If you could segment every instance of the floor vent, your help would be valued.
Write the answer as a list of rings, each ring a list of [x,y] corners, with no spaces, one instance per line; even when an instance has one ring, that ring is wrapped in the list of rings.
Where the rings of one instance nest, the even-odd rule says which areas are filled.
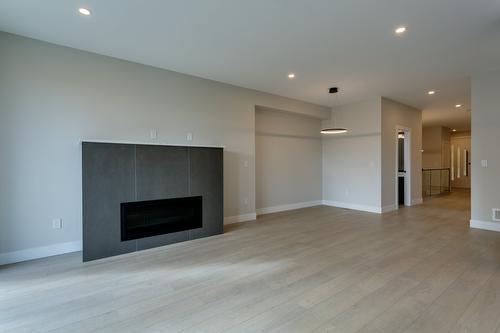
[[[500,221],[500,209],[498,208],[493,208],[492,211],[492,219],[495,221]]]

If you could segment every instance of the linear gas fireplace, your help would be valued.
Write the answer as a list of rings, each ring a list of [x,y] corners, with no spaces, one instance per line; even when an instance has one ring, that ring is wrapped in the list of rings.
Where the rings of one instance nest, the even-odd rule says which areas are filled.
[[[223,149],[218,147],[197,147],[88,142],[82,142],[83,261],[88,261],[215,235],[223,233]]]
[[[121,203],[121,240],[124,241],[159,235],[194,229],[202,227],[202,196],[195,196],[191,197],[186,197],[157,200]]]

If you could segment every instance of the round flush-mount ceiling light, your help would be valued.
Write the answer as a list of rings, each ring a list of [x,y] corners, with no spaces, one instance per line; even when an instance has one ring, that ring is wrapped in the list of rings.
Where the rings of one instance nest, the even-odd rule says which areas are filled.
[[[462,107],[462,105],[460,104],[456,104],[455,107],[458,108]]]
[[[82,7],[81,6],[78,10],[79,13],[84,16],[89,16],[91,15],[91,11],[89,9]]]
[[[347,131],[347,129],[343,128],[325,128],[327,129],[323,129],[319,132],[322,134],[337,134],[346,133]]]
[[[436,92],[437,91],[431,90],[429,92],[428,90],[428,95],[434,95]]]
[[[293,73],[289,73],[288,76],[289,79],[294,79],[295,78],[295,74]]]
[[[405,26],[400,26],[398,27],[394,30],[395,34],[399,35],[403,34],[407,31],[407,27]]]

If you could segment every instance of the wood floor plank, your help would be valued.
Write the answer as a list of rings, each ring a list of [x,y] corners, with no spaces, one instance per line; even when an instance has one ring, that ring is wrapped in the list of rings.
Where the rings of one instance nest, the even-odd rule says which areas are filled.
[[[436,300],[435,302],[431,304],[423,314],[415,320],[413,324],[403,332],[449,332],[462,315],[479,290],[492,275],[499,263],[485,262],[481,262],[475,265],[469,270],[460,275]]]
[[[452,330],[452,332],[465,332],[469,333],[480,332],[495,332],[500,324],[500,269],[497,269],[494,274],[486,284],[481,289],[455,326]]]
[[[423,204],[380,215],[330,207],[320,206],[262,216],[256,221],[228,226],[223,235],[181,243],[83,264],[79,253],[60,256],[0,267],[0,332],[309,332],[494,332],[499,330],[500,320],[500,233],[469,229],[470,208],[468,191],[456,191],[450,195],[429,199]]]

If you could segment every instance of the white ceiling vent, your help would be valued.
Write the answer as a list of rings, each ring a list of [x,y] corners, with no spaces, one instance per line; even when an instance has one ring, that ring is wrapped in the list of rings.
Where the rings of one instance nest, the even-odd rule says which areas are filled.
[[[495,221],[500,221],[500,208],[493,208],[492,211],[492,219]]]

